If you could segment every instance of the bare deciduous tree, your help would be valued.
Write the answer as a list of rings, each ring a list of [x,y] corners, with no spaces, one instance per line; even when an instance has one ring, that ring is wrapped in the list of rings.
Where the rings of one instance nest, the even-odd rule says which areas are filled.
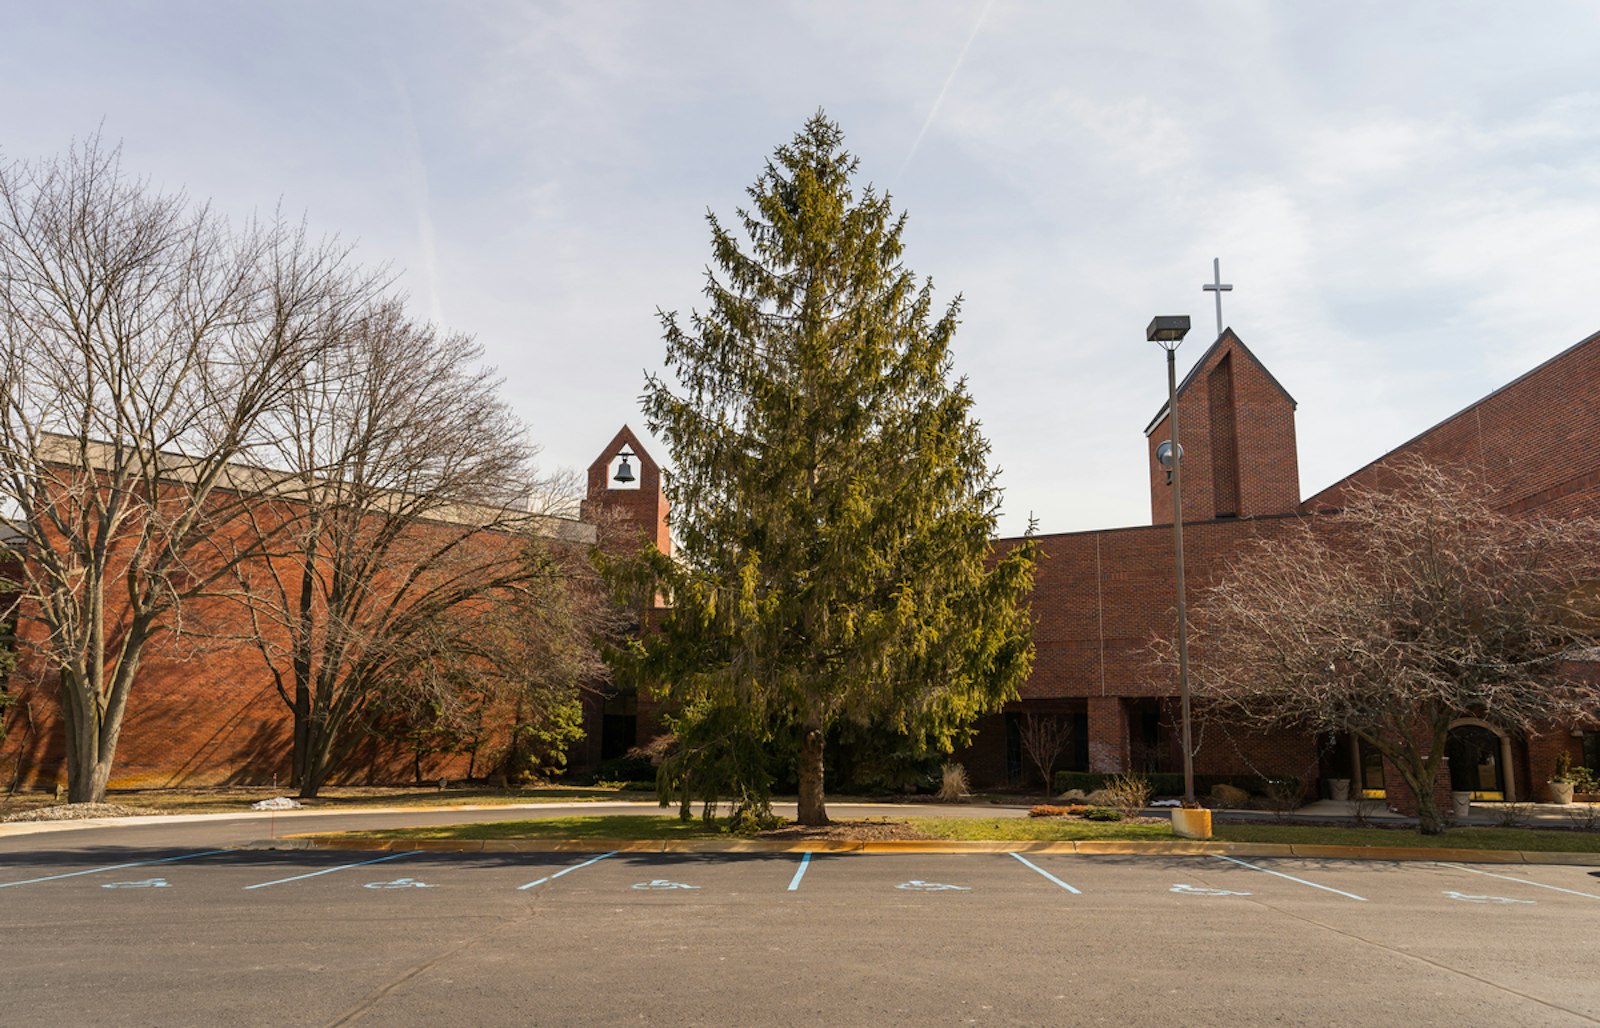
[[[229,530],[247,503],[239,487],[268,484],[244,469],[258,443],[260,421],[373,287],[348,266],[344,249],[307,242],[304,232],[276,223],[233,230],[207,209],[127,179],[116,153],[92,139],[59,159],[0,167],[0,526],[20,555],[22,644],[58,685],[65,718],[69,797],[72,802],[102,801],[142,657],[153,638],[179,628],[183,604],[221,579],[248,550]]]
[[[1039,773],[1046,793],[1053,792],[1053,771],[1062,751],[1073,736],[1071,723],[1067,718],[1054,714],[1040,714],[1030,713],[1023,716],[1020,723],[1020,740],[1024,751]]]
[[[493,771],[511,782],[562,768],[567,748],[582,736],[582,691],[600,686],[609,676],[597,646],[605,639],[618,639],[630,625],[589,558],[586,547],[530,536],[524,549],[525,574],[519,581],[443,612],[414,635],[409,654],[396,663],[399,674],[379,688],[373,731],[408,738],[419,751],[427,745],[446,752],[489,746]]]
[[[1569,719],[1600,702],[1595,688],[1561,675],[1562,653],[1596,639],[1595,585],[1600,582],[1600,526],[1591,520],[1552,522],[1517,518],[1491,509],[1485,486],[1466,472],[1409,460],[1395,463],[1392,488],[1358,492],[1344,512],[1317,517],[1243,554],[1193,608],[1196,693],[1223,715],[1263,729],[1291,728],[1354,734],[1383,754],[1417,796],[1422,832],[1436,835],[1446,828],[1433,794],[1451,723],[1460,718],[1484,718],[1512,731]]]
[[[260,535],[284,538],[289,544],[269,562],[239,566],[237,577],[252,625],[251,635],[294,718],[292,779],[302,796],[314,796],[360,735],[382,687],[405,680],[441,623],[474,611],[487,620],[494,604],[525,594],[539,565],[528,559],[528,540],[542,532],[568,532],[581,527],[529,511],[532,451],[489,371],[475,371],[482,353],[469,339],[415,323],[394,303],[375,308],[302,373],[272,425],[275,464],[289,470],[299,485],[279,502],[256,504],[249,513]]]

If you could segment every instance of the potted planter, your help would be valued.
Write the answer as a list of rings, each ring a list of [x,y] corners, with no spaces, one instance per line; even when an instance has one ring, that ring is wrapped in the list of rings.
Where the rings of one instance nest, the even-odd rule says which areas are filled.
[[[1451,794],[1453,814],[1457,819],[1470,816],[1470,810],[1472,793],[1468,791],[1453,791]]]
[[[1171,815],[1174,834],[1185,838],[1208,839],[1212,837],[1212,811],[1204,808],[1179,808],[1172,809]]]
[[[1558,805],[1569,805],[1573,802],[1574,784],[1571,778],[1571,759],[1569,751],[1563,750],[1557,754],[1555,762],[1555,772],[1548,784],[1551,796],[1551,802]]]
[[[1333,778],[1328,781],[1330,800],[1343,802],[1349,800],[1351,780],[1343,778]]]

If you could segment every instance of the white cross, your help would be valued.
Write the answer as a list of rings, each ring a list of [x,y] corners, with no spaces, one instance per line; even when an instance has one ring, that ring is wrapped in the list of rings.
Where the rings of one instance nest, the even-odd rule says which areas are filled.
[[[1220,279],[1220,258],[1214,258],[1214,278],[1212,283],[1202,285],[1203,291],[1210,291],[1214,293],[1216,301],[1217,337],[1221,336],[1223,329],[1223,325],[1221,305],[1221,293],[1233,289],[1233,285],[1222,283]]]

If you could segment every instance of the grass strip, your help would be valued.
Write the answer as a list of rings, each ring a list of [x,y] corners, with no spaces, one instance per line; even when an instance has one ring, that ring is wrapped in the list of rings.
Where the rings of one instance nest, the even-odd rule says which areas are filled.
[[[1600,833],[1498,828],[1460,828],[1432,838],[1409,830],[1261,824],[1239,825],[1217,825],[1214,837],[1221,841],[1398,848],[1417,847],[1548,852],[1600,852]],[[674,815],[621,815],[579,816],[338,833],[318,837],[372,840],[617,840],[725,839],[734,837],[721,822],[709,825],[698,818],[683,822]],[[985,841],[1174,840],[1170,825],[1090,822],[1070,819],[911,817],[897,820],[931,839]],[[865,824],[883,824],[879,818]]]
[[[1415,847],[1541,852],[1563,852],[1600,853],[1600,833],[1556,830],[1479,827],[1454,828],[1442,835],[1426,836],[1410,829],[1350,828],[1338,826],[1228,824],[1214,827],[1214,837],[1223,841],[1378,847],[1382,848]]]

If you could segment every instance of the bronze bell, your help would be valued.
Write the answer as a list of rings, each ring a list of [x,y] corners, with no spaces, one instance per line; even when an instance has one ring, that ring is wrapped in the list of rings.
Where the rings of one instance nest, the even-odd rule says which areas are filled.
[[[614,477],[614,481],[625,484],[635,481],[635,476],[628,462],[630,454],[625,453],[621,455],[621,463]]]

